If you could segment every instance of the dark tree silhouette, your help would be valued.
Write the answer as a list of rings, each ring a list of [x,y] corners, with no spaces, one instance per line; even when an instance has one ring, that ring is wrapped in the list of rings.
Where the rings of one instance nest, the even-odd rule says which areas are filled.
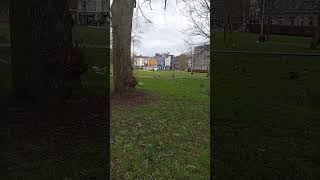
[[[64,63],[60,62],[67,60],[69,49],[72,48],[72,20],[68,10],[68,1],[62,0],[57,0],[53,1],[49,0],[26,0],[22,1],[18,0],[11,0],[10,7],[10,23],[12,54],[12,86],[15,94],[20,97],[36,99],[41,99],[53,93],[59,92],[62,88],[64,71]],[[59,63],[55,61],[60,61]]]

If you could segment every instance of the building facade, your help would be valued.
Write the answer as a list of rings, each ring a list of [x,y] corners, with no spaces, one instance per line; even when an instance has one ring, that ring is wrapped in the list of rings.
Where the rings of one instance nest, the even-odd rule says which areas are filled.
[[[319,25],[320,5],[320,1],[318,0],[291,0],[289,1],[281,1],[280,0],[278,4],[269,4],[266,8],[266,16],[267,24],[287,25],[300,26],[310,26]]]
[[[156,53],[155,57],[157,60],[157,69],[160,70],[171,70],[174,68],[172,67],[175,57],[174,55],[170,55],[170,53],[164,53],[162,54]]]
[[[109,20],[109,14],[110,10],[106,0],[71,0],[72,4],[70,7],[70,11],[73,12],[73,16],[76,23],[76,24],[80,25],[84,25],[89,26],[87,25],[96,26],[105,26]]]
[[[109,20],[110,18],[109,11],[110,13],[109,5],[106,0],[69,0],[67,1],[69,9],[69,10],[73,17],[74,21],[77,25],[84,25],[101,26],[105,26]],[[9,21],[9,8],[7,7],[5,8],[1,7],[0,10],[0,23],[8,23]]]
[[[276,0],[272,1],[266,1],[265,8],[264,18],[265,30],[266,33],[275,34],[281,34],[301,36],[312,36],[315,30],[315,27],[320,25],[320,0]],[[251,33],[252,32],[258,33],[260,30],[259,24],[261,24],[261,8],[257,4],[257,0],[252,0],[251,11],[256,13],[252,13],[249,29]]]
[[[149,60],[150,58],[145,56],[141,56],[141,55],[139,56],[134,56],[133,59],[133,65],[135,68],[139,68],[143,69],[141,68],[148,66]]]
[[[155,58],[149,58],[148,61],[148,66],[157,66],[157,59]]]
[[[162,54],[156,53],[155,57],[157,60],[157,70],[165,70],[165,58],[164,54]]]
[[[203,45],[201,46],[197,46],[194,48],[194,52],[192,60],[192,70],[194,71],[205,72],[209,71],[210,63],[210,45]]]

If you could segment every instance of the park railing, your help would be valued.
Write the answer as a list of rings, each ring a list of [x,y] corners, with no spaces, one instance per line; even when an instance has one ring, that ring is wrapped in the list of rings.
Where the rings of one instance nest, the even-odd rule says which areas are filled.
[[[258,114],[261,119],[268,117],[278,109],[282,109],[277,116],[280,118],[289,116],[284,116],[285,113],[296,113],[303,118],[310,117],[305,113],[301,113],[307,109],[314,108],[320,110],[320,85],[319,81],[320,73],[320,54],[294,53],[266,52],[240,51],[235,51],[213,50],[212,64],[213,68],[212,76],[213,82],[213,94],[214,100],[213,105],[216,116],[238,116],[242,114],[244,119],[257,118]]]

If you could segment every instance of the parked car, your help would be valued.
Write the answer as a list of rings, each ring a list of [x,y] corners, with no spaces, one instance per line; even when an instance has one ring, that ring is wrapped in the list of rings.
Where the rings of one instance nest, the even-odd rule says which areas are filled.
[[[157,66],[154,66],[153,69],[155,71],[157,71],[158,70]]]

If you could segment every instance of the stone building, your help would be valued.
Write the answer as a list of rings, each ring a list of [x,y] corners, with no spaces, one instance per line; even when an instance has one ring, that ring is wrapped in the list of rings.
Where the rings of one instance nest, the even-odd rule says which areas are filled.
[[[210,45],[203,45],[201,46],[196,46],[194,49],[194,53],[192,63],[192,67],[193,71],[207,71],[209,70],[210,62]]]
[[[319,19],[320,11],[320,1],[318,0],[290,0],[285,1],[279,1],[279,3],[277,4],[271,4],[267,6],[266,11],[266,19],[268,24],[286,25],[303,26],[310,26],[319,25],[320,21]]]
[[[265,2],[264,25],[264,33],[269,34],[287,35],[298,36],[313,36],[317,30],[316,26],[320,26],[320,0],[266,0]],[[252,20],[248,26],[249,31],[255,33],[260,33],[261,15],[262,15],[261,11],[262,7],[260,4],[256,6],[251,6],[251,10],[257,12],[255,16],[251,16]],[[256,0],[251,0],[252,4],[258,4]]]
[[[135,68],[139,68],[142,69],[144,67],[148,66],[148,63],[150,58],[146,56],[138,55],[140,56],[134,56],[133,59],[133,64]]]
[[[312,26],[319,25],[320,21],[319,19],[320,11],[320,0],[265,0],[265,24],[278,25],[304,26]],[[255,23],[260,24],[261,18],[261,9],[258,4],[258,0],[251,0],[250,13],[251,23]]]
[[[109,1],[105,0],[69,0],[73,3],[70,6],[70,11],[73,12],[73,16],[75,20],[75,22],[79,25],[104,26],[106,25],[106,24],[109,20],[109,10],[110,12],[109,5],[106,3]]]

